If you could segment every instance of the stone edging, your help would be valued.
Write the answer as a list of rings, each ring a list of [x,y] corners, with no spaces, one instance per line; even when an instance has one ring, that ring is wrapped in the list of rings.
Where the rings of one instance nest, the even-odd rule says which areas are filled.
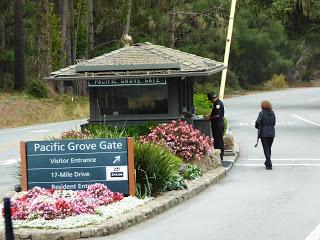
[[[35,229],[19,229],[15,230],[15,240],[71,240],[83,238],[107,236],[124,230],[132,226],[142,222],[173,207],[194,196],[204,190],[212,184],[217,182],[225,176],[230,169],[221,167],[209,171],[195,181],[191,181],[187,183],[189,189],[166,192],[159,196],[155,199],[126,213],[114,218],[109,219],[105,222],[97,225],[73,229],[61,229],[57,230],[55,229],[51,230]],[[5,238],[3,232],[0,236],[0,240],[4,240]]]

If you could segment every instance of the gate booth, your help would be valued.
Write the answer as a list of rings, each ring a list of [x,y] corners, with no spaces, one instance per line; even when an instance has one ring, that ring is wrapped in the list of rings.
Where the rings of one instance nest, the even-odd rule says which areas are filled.
[[[205,77],[219,72],[224,69],[223,63],[177,50],[147,43],[142,43],[122,48],[111,52],[53,72],[46,80],[61,81],[66,81],[83,80],[88,82],[90,106],[90,117],[87,124],[98,123],[103,123],[120,126],[134,124],[141,124],[148,121],[157,122],[168,122],[172,120],[184,119],[193,125],[207,135],[211,136],[210,122],[201,118],[194,117],[193,90],[193,83],[200,77]]]

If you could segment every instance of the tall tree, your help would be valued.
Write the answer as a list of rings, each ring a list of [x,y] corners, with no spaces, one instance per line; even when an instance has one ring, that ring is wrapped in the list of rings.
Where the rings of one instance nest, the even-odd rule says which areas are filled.
[[[87,22],[88,32],[88,41],[87,56],[88,58],[92,58],[94,53],[94,37],[93,12],[93,1],[91,0],[87,0],[87,2],[88,8],[87,6],[88,14]]]
[[[15,58],[15,62],[14,73],[15,77],[14,84],[14,89],[17,90],[21,90],[24,88],[25,84],[25,75],[24,54],[24,41],[23,20],[23,1],[21,0],[15,0],[14,2],[15,14],[14,34],[14,38]]]
[[[61,50],[62,48],[61,55],[61,63],[63,67],[64,67],[71,64],[70,49],[70,45],[68,39],[68,33],[69,27],[68,29],[69,23],[69,0],[59,0],[58,5],[59,3],[59,13],[61,21]],[[64,91],[64,85],[63,81],[60,81],[58,87],[59,93],[63,93]]]
[[[43,0],[38,3],[38,12],[39,16],[38,27],[39,31],[38,40],[38,50],[37,63],[38,73],[39,79],[43,79],[44,77],[48,76],[52,69],[51,47],[52,41],[51,43],[51,39],[50,16],[50,5],[49,0]]]
[[[176,35],[176,11],[175,7],[176,7],[175,1],[172,1],[171,11],[170,12],[169,29],[169,44],[168,44],[170,48],[174,48],[175,46],[175,42],[176,38],[175,33]]]
[[[87,18],[88,9],[87,11],[88,5],[87,0],[78,0],[73,7],[73,10],[71,14],[71,27],[72,59],[72,63],[76,63],[77,59],[81,59],[85,58],[85,54],[88,47],[87,40],[88,30],[85,23],[87,23],[88,17]],[[73,82],[74,92],[77,95],[87,95],[87,82],[83,80],[78,80]],[[71,4],[73,4],[73,0],[70,0]],[[85,46],[80,46],[81,44]]]
[[[68,40],[69,17],[69,0],[59,0],[59,13],[61,21],[61,46],[62,50],[61,54],[62,64],[64,66],[71,64],[70,55],[70,48],[69,46],[70,44]]]

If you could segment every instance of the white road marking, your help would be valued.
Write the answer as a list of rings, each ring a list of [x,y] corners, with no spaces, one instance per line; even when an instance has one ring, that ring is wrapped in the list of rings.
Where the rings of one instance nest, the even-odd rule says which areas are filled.
[[[67,125],[72,124],[72,126],[66,126],[69,128],[75,128],[75,127],[79,128],[79,126],[77,125],[83,124],[87,122],[87,119],[80,119],[76,120],[73,120],[60,122],[50,123],[40,124],[27,127],[21,127],[4,129],[0,129],[0,134],[4,134],[13,132],[22,131],[39,128],[40,126],[45,127],[50,127],[57,126],[61,125],[61,127],[67,127],[63,125],[65,124]]]
[[[45,129],[41,130],[35,130],[29,132],[36,133],[47,132],[51,130],[48,129]]]
[[[273,158],[270,160],[275,161],[320,161],[320,158],[316,159],[318,158],[300,158],[302,159],[294,158]],[[251,158],[249,159],[241,159],[239,160],[254,161],[258,161],[265,160],[265,158]]]
[[[291,114],[292,116],[298,119],[306,122],[312,124],[316,126],[319,126],[320,128],[320,124],[309,120],[295,114]]]
[[[294,164],[296,163],[284,164],[274,164],[274,163],[271,165],[276,166],[320,166],[320,162],[319,164],[313,163],[315,164],[309,163],[311,164],[305,163],[298,163]],[[235,165],[242,166],[263,166],[263,163],[259,164],[252,163],[252,164],[250,163],[246,164],[238,163]]]
[[[18,159],[6,159],[8,160],[0,161],[0,165],[10,165],[14,164],[18,162]]]
[[[318,224],[314,230],[304,239],[306,240],[319,240],[320,238],[320,224]]]
[[[292,126],[296,124],[296,123],[288,121],[284,121],[282,122],[276,122],[276,126]],[[247,122],[240,122],[239,125],[242,126],[255,126],[255,122],[251,121],[251,122],[249,121]]]
[[[317,98],[313,99],[308,101],[309,104],[320,101],[320,98]]]

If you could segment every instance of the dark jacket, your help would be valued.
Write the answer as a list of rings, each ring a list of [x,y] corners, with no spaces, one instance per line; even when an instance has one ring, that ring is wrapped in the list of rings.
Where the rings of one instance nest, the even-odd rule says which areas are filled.
[[[223,102],[219,99],[218,99],[213,103],[213,107],[211,112],[210,119],[212,126],[223,125],[224,113],[224,106]]]
[[[259,136],[260,138],[265,137],[275,137],[275,129],[274,127],[276,122],[276,118],[274,112],[269,110],[262,110],[259,114],[259,115],[255,123],[255,128],[259,129]]]

